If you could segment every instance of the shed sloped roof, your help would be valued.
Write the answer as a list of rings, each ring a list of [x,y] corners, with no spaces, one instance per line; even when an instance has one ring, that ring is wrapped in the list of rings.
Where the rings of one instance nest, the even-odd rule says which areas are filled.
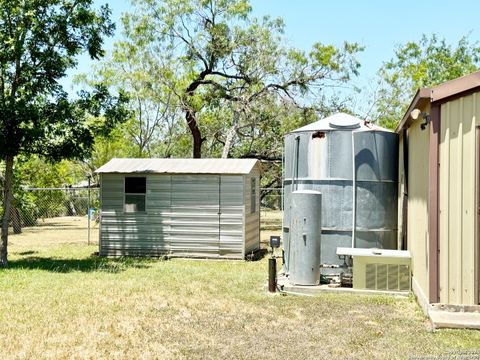
[[[96,170],[95,173],[161,173],[184,174],[249,174],[255,166],[260,166],[257,159],[162,159],[157,158],[153,159],[121,158],[114,158],[107,163]]]
[[[471,74],[445,82],[430,88],[422,88],[418,89],[408,108],[396,129],[397,133],[410,126],[414,121],[411,117],[411,112],[416,108],[422,108],[428,104],[437,103],[441,103],[449,101],[451,99],[473,91],[480,91],[480,70]]]

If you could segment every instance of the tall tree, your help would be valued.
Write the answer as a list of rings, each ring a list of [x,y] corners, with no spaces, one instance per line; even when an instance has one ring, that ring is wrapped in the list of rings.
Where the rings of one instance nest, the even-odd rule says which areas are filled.
[[[342,48],[316,43],[308,53],[284,46],[282,35],[285,28],[281,20],[265,18],[260,20],[251,17],[251,9],[248,0],[137,0],[135,12],[125,17],[126,35],[133,44],[147,48],[156,56],[164,56],[171,69],[171,91],[177,95],[184,114],[184,118],[192,137],[193,157],[202,157],[202,145],[207,139],[200,119],[214,106],[232,106],[233,111],[225,132],[231,136],[241,127],[239,114],[256,102],[261,100],[266,93],[294,99],[297,95],[305,95],[311,88],[318,92],[328,86],[333,86],[347,81],[352,74],[356,74],[359,66],[354,56],[361,48],[355,44],[345,44]],[[232,142],[227,138],[226,143]]]
[[[133,116],[124,127],[125,136],[132,144],[135,150],[134,157],[160,156],[165,157],[170,155],[178,130],[177,118],[178,114],[177,98],[168,86],[169,68],[162,64],[161,59],[150,53],[149,49],[126,41],[120,41],[115,44],[110,58],[100,63],[93,75],[80,75],[76,80],[92,85],[100,83],[118,91],[122,90],[129,94],[129,107]]]
[[[114,27],[109,19],[110,11],[106,5],[97,11],[92,8],[93,0],[0,0],[0,155],[5,161],[3,213],[1,231],[0,254],[0,267],[7,266],[8,229],[12,199],[12,183],[15,157],[20,154],[39,154],[52,161],[68,158],[84,157],[90,151],[95,134],[106,134],[116,122],[125,116],[121,107],[122,97],[113,99],[103,87],[99,87],[92,93],[82,92],[76,100],[69,100],[58,81],[65,75],[66,70],[77,65],[76,56],[87,51],[91,58],[96,59],[102,56],[102,38],[113,33]],[[95,121],[90,115],[97,116],[103,115],[103,119]]]
[[[395,128],[409,105],[409,101],[417,89],[423,87],[428,87],[469,74],[479,69],[480,65],[480,42],[470,42],[468,37],[464,36],[455,44],[448,44],[445,39],[441,39],[436,35],[423,35],[419,42],[408,42],[396,49],[394,58],[383,64],[378,73],[379,82],[372,108],[374,110],[368,115],[371,119],[386,127]]]

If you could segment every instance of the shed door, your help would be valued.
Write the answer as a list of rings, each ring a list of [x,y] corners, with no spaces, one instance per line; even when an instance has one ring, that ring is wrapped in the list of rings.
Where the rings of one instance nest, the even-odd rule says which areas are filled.
[[[209,255],[216,256],[219,252],[220,233],[219,226],[220,200],[219,195],[220,177],[217,175],[172,175],[171,212],[171,248],[174,253],[181,254],[204,256]]]

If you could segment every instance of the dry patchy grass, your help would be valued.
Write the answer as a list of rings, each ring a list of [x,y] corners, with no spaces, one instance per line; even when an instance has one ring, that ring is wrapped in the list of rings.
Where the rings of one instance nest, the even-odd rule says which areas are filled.
[[[9,245],[17,252],[24,248],[28,251],[33,248],[37,248],[42,249],[47,246],[52,245],[58,245],[63,243],[70,244],[86,244],[88,237],[88,222],[87,217],[78,216],[76,217],[62,217],[42,219],[38,219],[38,226],[24,228],[21,234],[9,236]],[[99,228],[97,223],[91,220],[90,227],[90,237],[93,243],[98,243],[99,233]]]
[[[0,352],[5,359],[53,358],[96,359],[243,358],[284,359],[397,359],[415,355],[444,353],[455,348],[474,348],[480,345],[480,332],[461,330],[430,331],[428,322],[412,298],[339,294],[325,294],[314,297],[271,295],[263,291],[267,270],[266,259],[257,262],[192,260],[178,259],[163,261],[143,259],[107,259],[89,256],[98,248],[85,245],[85,235],[80,242],[70,234],[58,239],[39,233],[11,236],[11,268],[0,271]]]

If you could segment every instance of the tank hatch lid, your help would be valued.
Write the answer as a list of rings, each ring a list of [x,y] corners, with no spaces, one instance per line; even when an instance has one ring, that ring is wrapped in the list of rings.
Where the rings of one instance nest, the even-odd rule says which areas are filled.
[[[369,131],[370,130],[391,132],[393,131],[386,129],[353,116],[349,114],[343,113],[338,113],[336,114],[318,121],[312,123],[292,131],[292,133],[299,132],[321,131],[340,130]]]
[[[354,129],[359,128],[364,121],[351,115],[344,113],[338,113],[328,117],[294,130],[291,132],[315,131],[319,131],[323,130],[325,131],[337,129]]]
[[[332,116],[329,121],[329,125],[333,128],[344,129],[356,129],[360,127],[361,125],[362,120],[359,119],[353,116],[346,114],[336,114],[339,115],[343,115],[341,116]]]

